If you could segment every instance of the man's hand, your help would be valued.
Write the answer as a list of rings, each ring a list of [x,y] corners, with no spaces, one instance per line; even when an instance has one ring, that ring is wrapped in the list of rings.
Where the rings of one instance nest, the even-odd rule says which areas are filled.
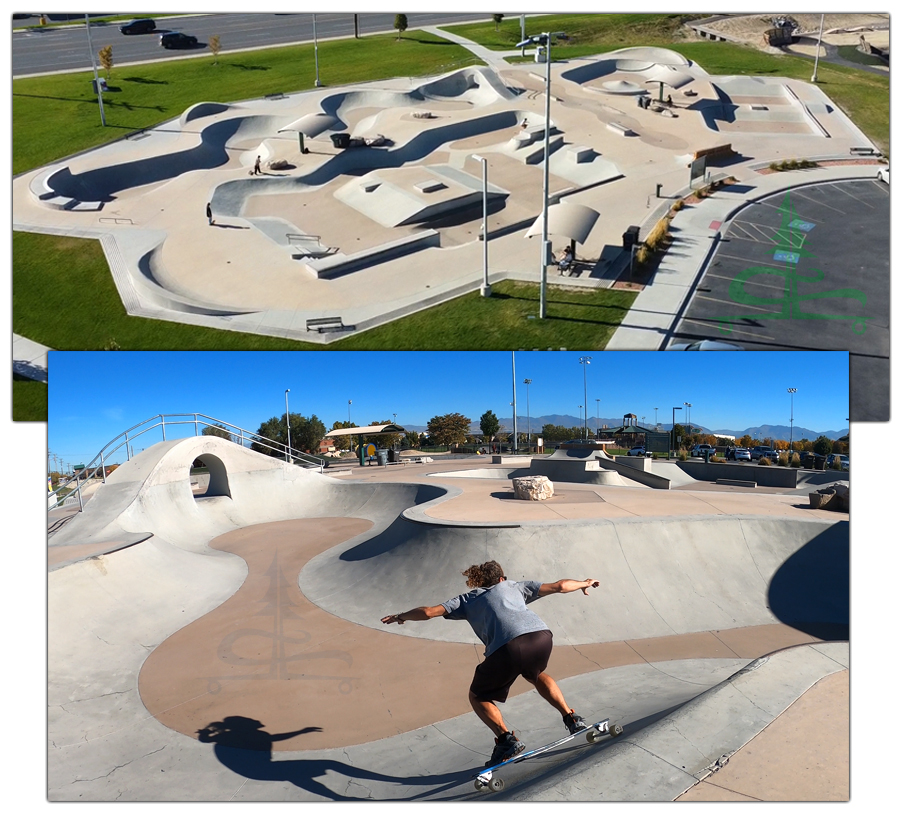
[[[592,579],[587,579],[584,583],[582,587],[580,587],[584,595],[588,595],[588,589],[593,588],[599,587],[600,583],[598,580]]]
[[[397,623],[401,625],[406,622],[400,618],[400,613],[386,616],[381,619],[382,623],[387,624]]]

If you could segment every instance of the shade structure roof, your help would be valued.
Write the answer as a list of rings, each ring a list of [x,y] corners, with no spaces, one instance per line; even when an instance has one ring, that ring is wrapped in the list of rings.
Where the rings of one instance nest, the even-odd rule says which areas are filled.
[[[325,131],[333,128],[341,122],[337,118],[331,115],[323,113],[312,113],[305,115],[284,127],[278,130],[278,133],[291,131],[303,133],[307,137],[313,138]]]
[[[694,76],[682,69],[658,64],[643,74],[647,83],[657,83],[661,82],[673,88],[677,89],[695,80]]]
[[[326,433],[325,437],[352,435],[372,435],[390,433],[398,433],[407,431],[403,427],[395,424],[386,424],[386,425],[337,429]]]
[[[579,204],[568,202],[561,202],[548,206],[548,234],[563,236],[584,244],[600,214],[592,208]],[[525,236],[530,237],[541,234],[543,230],[543,215],[540,214]]]

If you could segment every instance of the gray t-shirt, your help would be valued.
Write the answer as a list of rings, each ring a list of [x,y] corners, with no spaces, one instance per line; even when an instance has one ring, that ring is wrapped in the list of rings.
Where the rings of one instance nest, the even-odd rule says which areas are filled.
[[[450,599],[442,604],[446,611],[444,618],[456,620],[467,620],[476,634],[485,645],[485,658],[516,637],[532,632],[548,629],[547,625],[525,606],[537,598],[541,583],[534,581],[520,582],[505,580],[489,588],[478,588]]]

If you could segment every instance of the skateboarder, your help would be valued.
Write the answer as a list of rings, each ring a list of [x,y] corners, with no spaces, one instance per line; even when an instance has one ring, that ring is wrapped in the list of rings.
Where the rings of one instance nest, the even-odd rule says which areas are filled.
[[[471,590],[435,606],[417,608],[381,618],[384,624],[424,621],[437,617],[466,620],[485,645],[485,660],[477,666],[469,691],[469,701],[479,719],[491,729],[495,736],[495,747],[486,767],[498,764],[521,752],[525,746],[505,724],[495,701],[504,703],[511,687],[519,675],[533,685],[541,696],[559,711],[569,732],[574,733],[587,727],[583,719],[566,702],[557,684],[545,671],[552,649],[552,634],[546,624],[525,605],[548,594],[582,591],[586,596],[589,589],[598,587],[600,582],[592,578],[581,581],[564,579],[551,583],[507,580],[499,563],[493,561],[471,566],[463,572]]]
[[[212,210],[210,201],[206,206],[206,214],[208,221],[208,225],[212,226],[214,222]]]
[[[257,156],[254,164],[253,173],[255,175],[261,174],[261,157]]]

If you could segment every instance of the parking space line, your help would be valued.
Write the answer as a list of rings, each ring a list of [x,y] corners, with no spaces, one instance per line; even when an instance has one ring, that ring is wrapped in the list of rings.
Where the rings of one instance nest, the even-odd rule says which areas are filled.
[[[743,337],[759,338],[759,339],[767,341],[774,341],[775,337],[760,334],[748,331],[742,329],[740,333]],[[719,323],[714,324],[706,321],[692,320],[687,321],[699,327],[706,327],[714,329],[721,334],[721,328]],[[715,339],[724,339],[718,337]]]

